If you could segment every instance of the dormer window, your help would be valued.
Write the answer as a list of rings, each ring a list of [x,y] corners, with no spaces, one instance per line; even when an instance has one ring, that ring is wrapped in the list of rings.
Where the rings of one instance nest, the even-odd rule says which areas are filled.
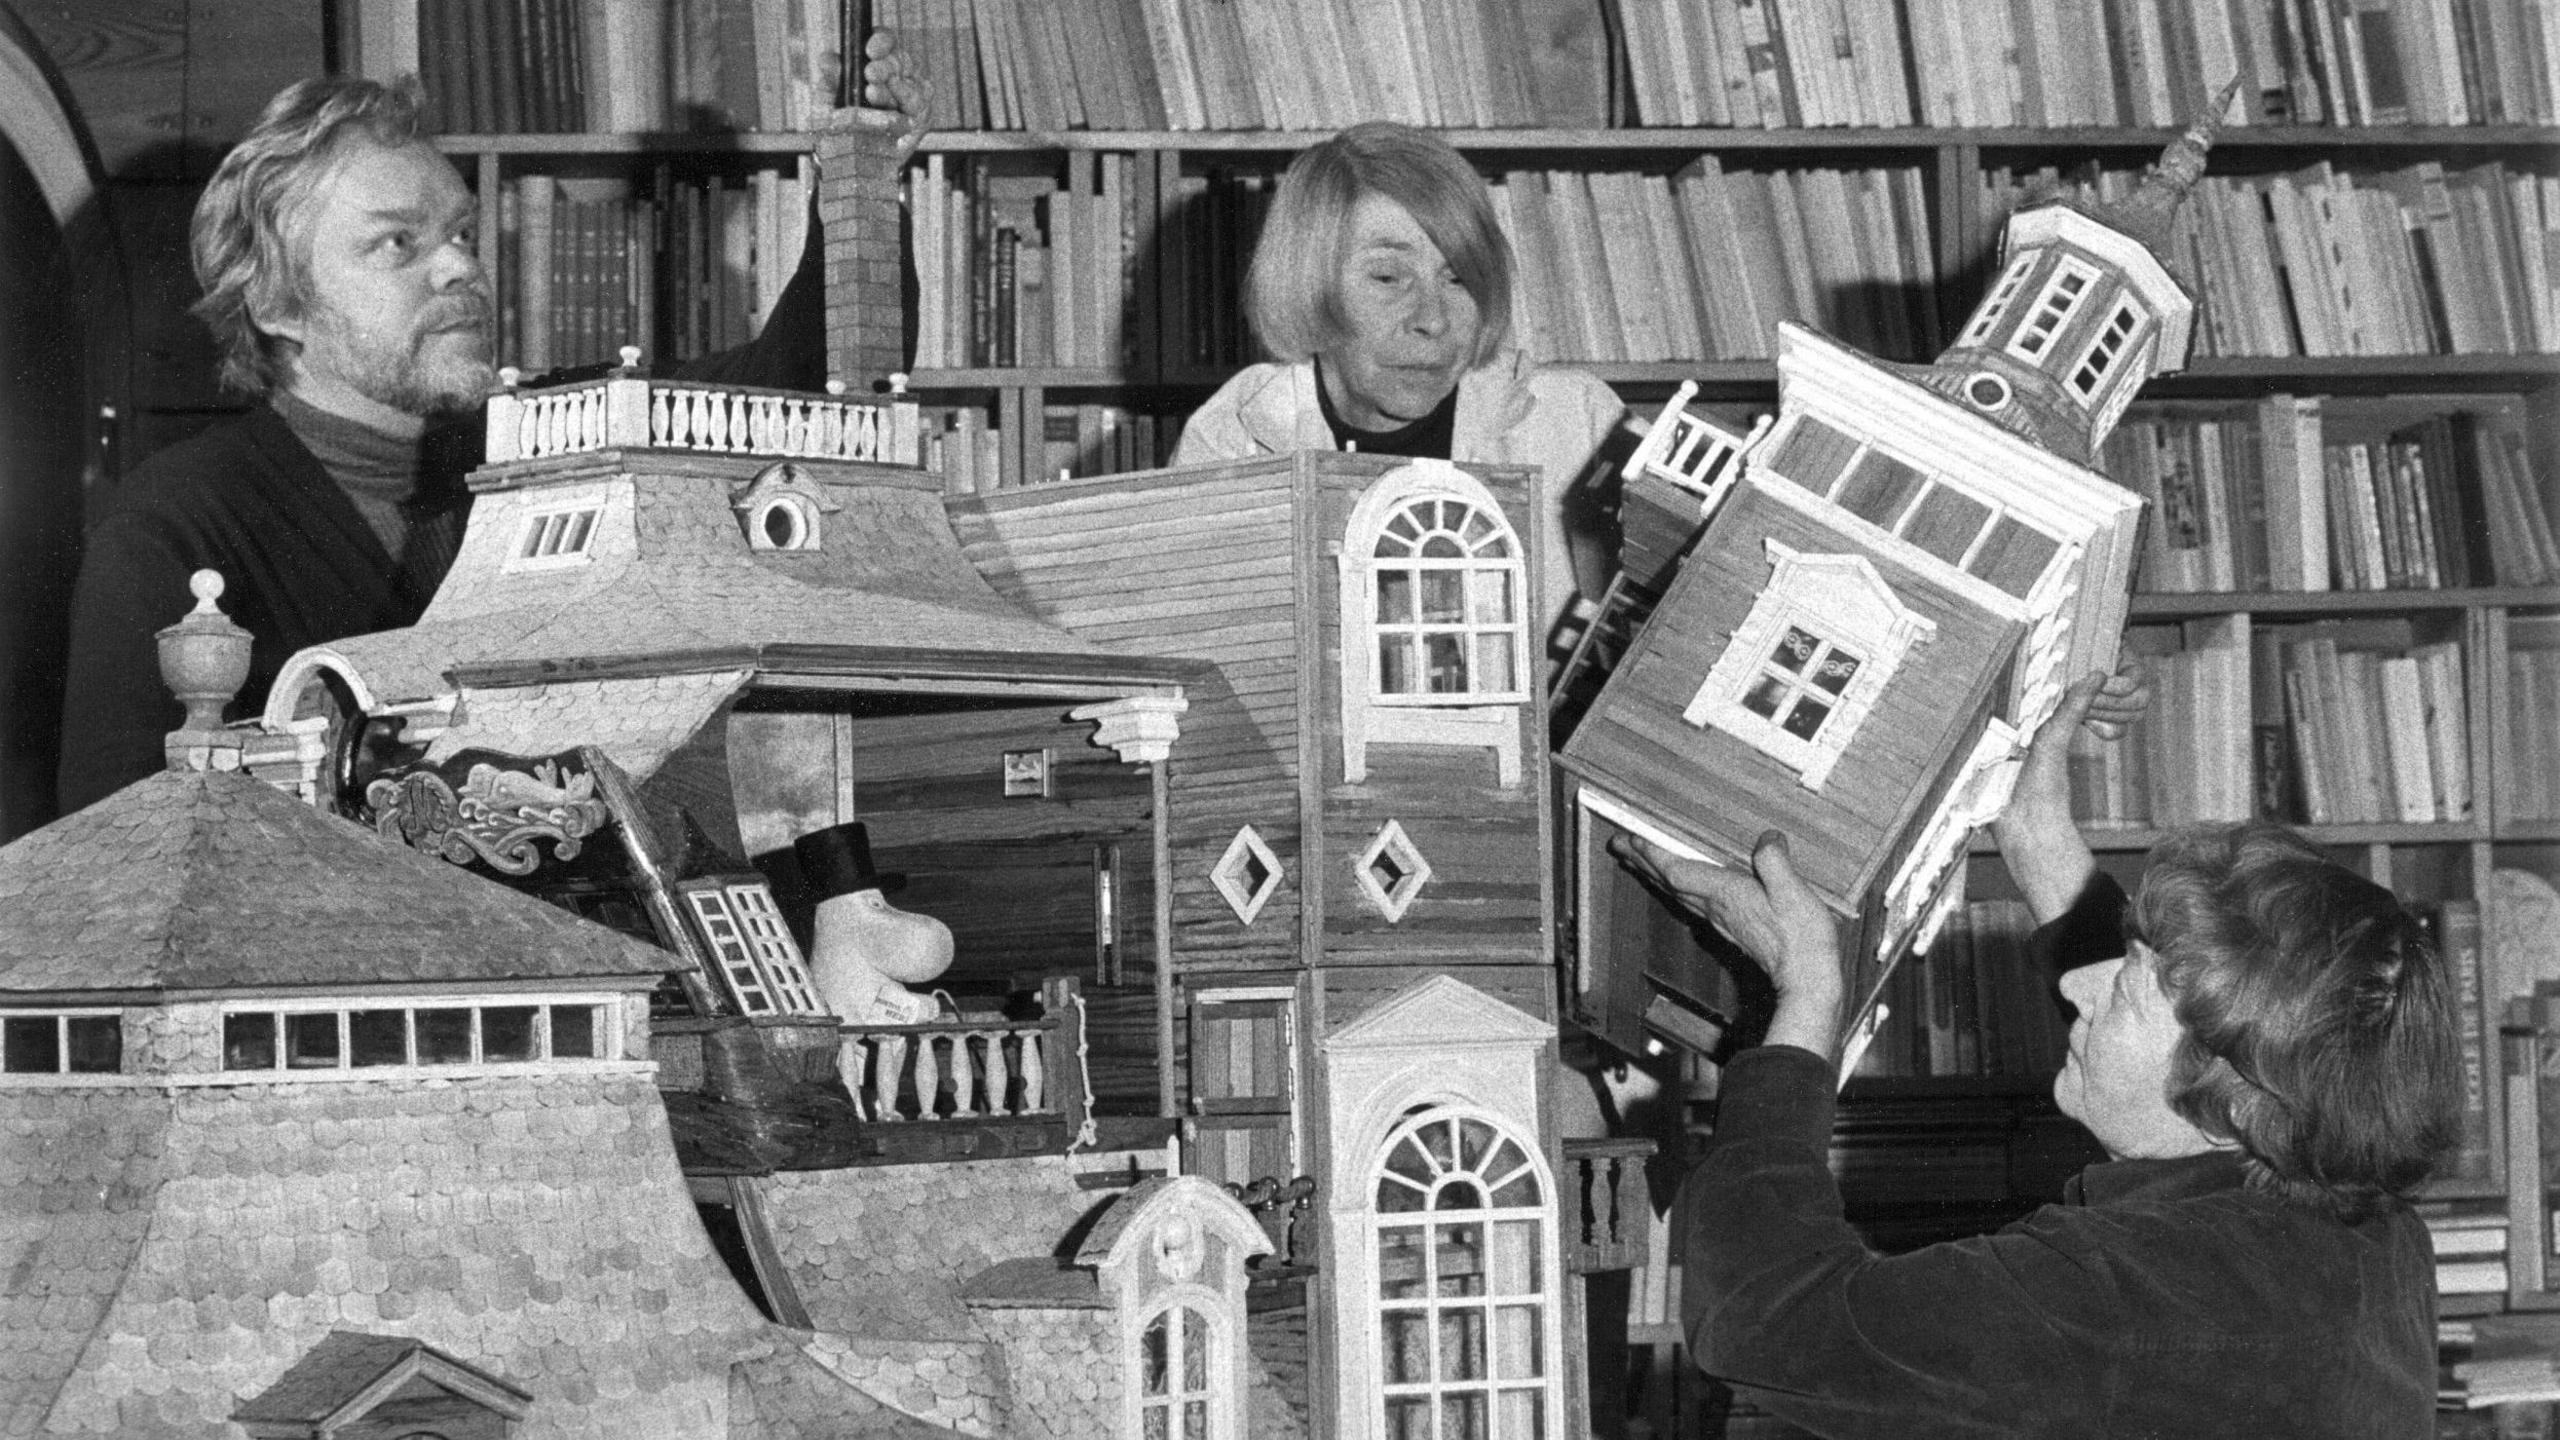
[[[1421,460],[1382,475],[1353,509],[1341,554],[1346,779],[1357,783],[1365,774],[1365,748],[1372,741],[1490,746],[1498,756],[1502,784],[1518,783],[1519,709],[1529,699],[1526,549],[1492,494],[1481,482],[1445,461]]]
[[[526,515],[506,568],[513,570],[550,568],[587,563],[602,511],[601,502],[567,507],[549,507]]]
[[[2043,360],[2057,337],[2086,302],[2101,278],[2095,266],[2067,253],[2059,258],[2055,270],[2047,279],[2027,317],[2007,344],[2008,352],[2031,363]]]
[[[1956,343],[1963,346],[1979,346],[1991,335],[2028,277],[2041,250],[2031,247],[2014,255],[1996,285],[1977,311]]]
[[[751,550],[762,552],[813,552],[822,549],[824,516],[840,508],[803,467],[786,461],[766,468],[732,497],[731,503]]]
[[[1795,771],[1804,787],[1818,791],[1913,646],[1933,632],[1934,624],[1899,602],[1871,561],[1855,555],[1807,555],[1771,539],[1772,577],[1682,714],[1687,724],[1724,730]]]

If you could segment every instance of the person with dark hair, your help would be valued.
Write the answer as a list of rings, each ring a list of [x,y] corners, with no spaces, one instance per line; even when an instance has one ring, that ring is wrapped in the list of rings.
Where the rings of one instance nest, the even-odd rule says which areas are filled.
[[[1624,406],[1605,384],[1583,371],[1543,367],[1510,345],[1514,259],[1482,178],[1444,139],[1387,121],[1353,126],[1303,152],[1285,172],[1257,243],[1247,277],[1247,318],[1278,362],[1252,365],[1233,377],[1188,419],[1173,460],[1179,464],[1317,449],[1531,466],[1540,472],[1550,528],[1562,545],[1547,570],[1540,622],[1550,627],[1578,591],[1596,597],[1610,568],[1587,485],[1596,455],[1624,418]]]
[[[2055,1098],[2112,1157],[2075,1178],[2065,1199],[1995,1233],[1883,1257],[1848,1227],[1827,1161],[1843,991],[1831,917],[1793,872],[1782,835],[1763,837],[1748,871],[1687,861],[1637,841],[1621,858],[1764,965],[1779,999],[1766,1041],[1723,1071],[1715,1133],[1675,1207],[1685,1328],[1697,1365],[1821,1436],[2406,1437],[2430,1433],[2437,1372],[2431,1242],[2404,1198],[2454,1142],[2462,1082],[2452,983],[2398,899],[2281,827],[2259,821],[2175,835],[2158,847],[2132,900],[2098,868],[2069,815],[2063,753],[2098,689],[2096,676],[2074,686],[2032,748],[1996,838],[2036,917],[2040,950],[2067,967],[2061,991],[2077,1014]]]
[[[225,610],[253,635],[252,669],[237,706],[256,711],[284,660],[309,645],[414,623],[453,561],[471,501],[462,479],[479,455],[477,412],[494,381],[492,299],[476,250],[477,205],[452,163],[429,143],[414,77],[387,84],[356,78],[313,79],[286,87],[218,166],[193,213],[190,254],[203,295],[194,308],[220,345],[224,386],[259,402],[249,412],[148,458],[125,479],[110,510],[88,535],[73,602],[56,801],[66,814],[164,766],[163,741],[183,713],[160,679],[153,635],[193,606],[188,577],[203,567],[223,573]],[[813,224],[800,267],[755,342],[680,368],[690,378],[817,390],[825,383],[822,248]],[[868,99],[915,111],[916,83],[897,52],[876,35],[865,72]]]

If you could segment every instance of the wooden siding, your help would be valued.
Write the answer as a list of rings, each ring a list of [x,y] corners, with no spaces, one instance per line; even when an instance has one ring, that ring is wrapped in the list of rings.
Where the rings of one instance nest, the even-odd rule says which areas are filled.
[[[1803,788],[1792,770],[1719,730],[1690,726],[1680,715],[1770,576],[1764,540],[1771,537],[1809,553],[1859,553],[1860,547],[1811,518],[1748,487],[1737,488],[1566,749],[1566,768],[1664,817],[1674,828],[1732,854],[1745,854],[1759,832],[1775,826],[1790,834],[1799,871],[1842,913],[1852,913],[1947,767],[1962,756],[1991,685],[2004,671],[2024,627],[1984,613],[1920,574],[1883,559],[1877,567],[1903,603],[1936,624],[1935,635],[1915,646],[1819,793]]]

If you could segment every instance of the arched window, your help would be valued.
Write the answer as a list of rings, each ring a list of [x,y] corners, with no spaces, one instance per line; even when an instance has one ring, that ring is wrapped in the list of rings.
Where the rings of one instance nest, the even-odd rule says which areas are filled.
[[[1541,1170],[1529,1148],[1488,1117],[1435,1107],[1411,1116],[1388,1137],[1376,1165],[1371,1222],[1377,1278],[1379,1384],[1376,1392],[1387,1440],[1527,1440],[1556,1433],[1555,1345],[1558,1327],[1553,1224]]]
[[[1371,548],[1376,650],[1375,692],[1381,703],[1448,704],[1520,697],[1523,564],[1509,526],[1492,507],[1449,496],[1425,496],[1400,505],[1386,520]]]
[[[1354,508],[1341,551],[1346,777],[1355,782],[1365,777],[1365,746],[1371,741],[1489,746],[1500,756],[1502,784],[1517,784],[1519,707],[1528,702],[1529,598],[1527,551],[1494,496],[1480,481],[1446,462],[1422,459],[1382,474]]]
[[[1200,1309],[1177,1300],[1161,1308],[1139,1331],[1136,1368],[1140,1434],[1151,1440],[1208,1440],[1219,1433],[1214,1421],[1219,1411],[1212,1380],[1217,1373],[1213,1321]]]

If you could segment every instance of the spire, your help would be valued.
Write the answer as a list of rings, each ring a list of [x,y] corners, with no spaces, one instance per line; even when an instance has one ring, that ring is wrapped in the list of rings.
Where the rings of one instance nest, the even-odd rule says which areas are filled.
[[[2150,169],[2139,189],[2118,205],[2094,209],[2093,216],[2139,242],[2165,262],[2169,256],[2172,220],[2188,192],[2204,171],[2207,154],[2241,85],[2237,76],[2226,85],[2209,109],[2194,118],[2179,138],[2168,147]]]

